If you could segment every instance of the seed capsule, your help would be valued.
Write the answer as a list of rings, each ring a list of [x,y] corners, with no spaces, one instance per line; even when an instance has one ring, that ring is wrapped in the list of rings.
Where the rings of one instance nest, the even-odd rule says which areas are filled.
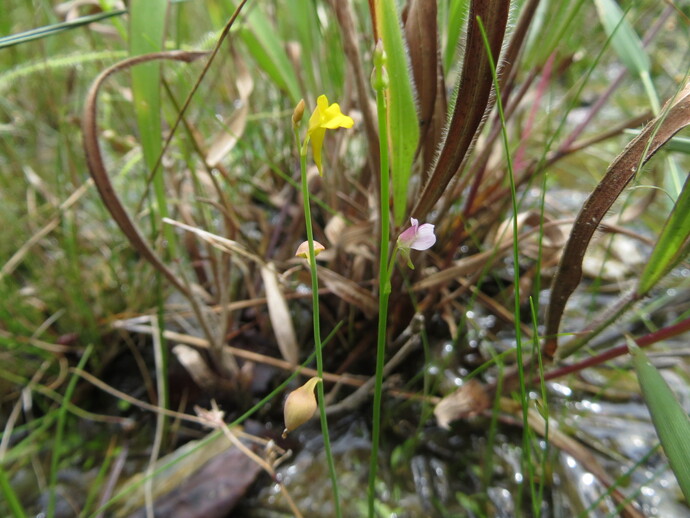
[[[285,429],[281,437],[286,438],[287,434],[291,432],[309,420],[315,412],[317,407],[317,402],[314,393],[315,385],[322,380],[317,377],[311,377],[305,384],[291,392],[287,397],[284,406],[284,413]]]

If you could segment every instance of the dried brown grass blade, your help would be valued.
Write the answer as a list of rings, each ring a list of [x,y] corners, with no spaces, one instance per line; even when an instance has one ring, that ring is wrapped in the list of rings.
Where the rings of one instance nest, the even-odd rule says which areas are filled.
[[[637,137],[631,141],[610,166],[602,180],[588,198],[579,213],[564,250],[552,286],[552,292],[546,319],[546,341],[543,348],[543,354],[552,359],[558,347],[557,336],[561,318],[568,299],[580,282],[582,275],[582,264],[586,250],[595,232],[606,213],[639,169],[669,140],[679,131],[690,123],[690,84],[688,82],[680,93],[666,103],[659,116],[649,122]]]
[[[437,9],[435,1],[421,0],[412,0],[408,5],[407,13],[404,30],[408,45],[410,61],[417,93],[417,105],[420,128],[420,141],[423,141],[430,124],[434,112],[437,90],[438,43],[437,26]]]
[[[293,324],[291,315],[284,295],[280,287],[277,274],[273,264],[269,263],[261,268],[261,274],[265,289],[269,316],[273,329],[282,357],[292,365],[296,366],[299,359],[299,349]]]
[[[490,94],[492,90],[492,72],[477,18],[481,19],[487,33],[494,62],[498,62],[498,58],[504,38],[510,2],[506,0],[498,0],[490,2],[483,0],[473,0],[471,4],[463,66],[455,108],[439,158],[430,176],[424,186],[421,194],[411,213],[418,218],[424,218],[439,199],[458,170],[482,123],[485,114],[492,105],[490,101]]]
[[[371,293],[354,282],[324,267],[318,267],[318,274],[319,278],[330,291],[350,304],[362,310],[367,318],[371,318],[377,314],[378,310],[377,300]]]

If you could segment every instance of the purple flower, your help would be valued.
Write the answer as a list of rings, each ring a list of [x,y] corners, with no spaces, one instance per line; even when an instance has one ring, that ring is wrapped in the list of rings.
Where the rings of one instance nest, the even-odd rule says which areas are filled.
[[[402,249],[427,250],[436,243],[436,237],[434,233],[434,225],[427,223],[420,225],[417,219],[411,217],[411,227],[402,232],[398,238],[398,246]]]
[[[409,267],[414,270],[414,266],[411,261],[410,254],[410,250],[426,250],[433,246],[436,241],[436,237],[434,233],[434,225],[427,223],[420,225],[417,219],[411,218],[411,226],[400,234],[397,241],[397,245],[400,252],[407,261]]]

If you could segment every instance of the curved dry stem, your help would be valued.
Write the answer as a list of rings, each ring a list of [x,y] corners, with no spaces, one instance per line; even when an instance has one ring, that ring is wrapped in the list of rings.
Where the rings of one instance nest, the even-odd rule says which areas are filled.
[[[87,95],[82,123],[83,141],[87,165],[95,184],[106,207],[117,224],[135,249],[139,253],[164,275],[169,282],[188,298],[192,296],[187,288],[159,257],[149,245],[136,224],[129,215],[116,192],[111,182],[104,164],[98,138],[97,111],[98,95],[101,87],[108,78],[118,72],[141,63],[156,60],[168,60],[179,61],[188,63],[206,55],[206,52],[173,51],[155,53],[138,56],[124,60],[106,69],[96,78]]]
[[[588,245],[604,216],[640,168],[669,140],[679,131],[690,123],[690,83],[687,83],[679,94],[668,101],[659,116],[649,122],[612,163],[605,176],[590,195],[579,213],[565,248],[556,274],[554,278],[551,299],[547,310],[546,323],[546,340],[542,353],[552,360],[557,350],[557,335],[562,315],[568,299],[580,282],[582,275],[582,264]]]

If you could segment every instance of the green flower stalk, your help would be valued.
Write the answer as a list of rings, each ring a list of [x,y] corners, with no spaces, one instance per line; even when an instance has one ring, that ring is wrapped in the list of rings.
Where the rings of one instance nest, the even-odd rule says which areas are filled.
[[[408,266],[415,269],[410,257],[410,250],[426,250],[435,244],[434,226],[430,224],[419,225],[419,221],[411,217],[411,227],[401,233],[391,254],[390,251],[390,215],[389,211],[390,185],[386,91],[389,81],[385,67],[386,57],[380,40],[374,52],[374,68],[371,79],[372,86],[376,92],[380,155],[380,222],[379,291],[379,315],[377,333],[377,349],[373,409],[372,436],[368,493],[368,517],[375,518],[375,493],[381,425],[381,412],[383,377],[385,358],[388,303],[391,290],[390,281],[398,251],[405,258]]]
[[[379,313],[377,333],[377,350],[373,406],[372,439],[368,492],[368,518],[374,518],[375,510],[375,487],[378,464],[378,452],[380,439],[383,374],[387,320],[388,303],[390,291],[390,279],[393,261],[389,264],[389,243],[390,229],[389,196],[389,165],[387,111],[385,96],[388,80],[385,64],[386,58],[381,40],[379,41],[374,52],[374,69],[371,80],[372,86],[376,92],[380,156],[380,242],[379,253]]]

